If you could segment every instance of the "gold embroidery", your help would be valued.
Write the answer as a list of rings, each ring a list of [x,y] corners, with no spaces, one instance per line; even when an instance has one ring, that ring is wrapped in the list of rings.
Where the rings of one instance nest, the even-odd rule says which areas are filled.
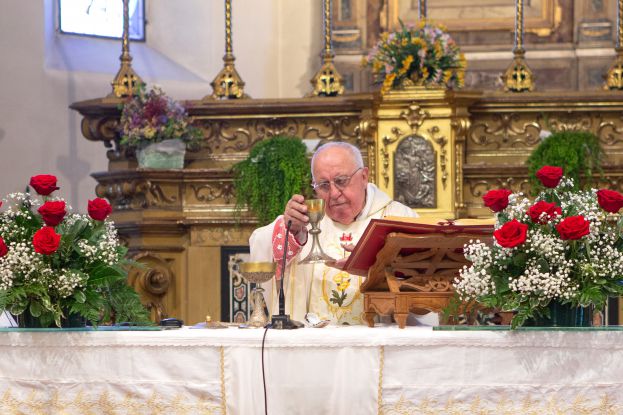
[[[590,399],[584,396],[578,396],[571,402],[562,401],[558,396],[554,395],[540,401],[527,397],[517,401],[513,401],[502,395],[497,402],[486,401],[477,395],[468,401],[456,401],[451,398],[444,402],[424,397],[417,402],[410,402],[401,395],[398,401],[390,403],[381,401],[381,395],[379,395],[379,408],[378,413],[384,415],[407,415],[416,414],[439,415],[454,415],[471,414],[494,415],[500,414],[509,415],[528,415],[563,414],[586,415],[598,414],[611,415],[623,412],[623,404],[615,402],[610,395],[604,394],[598,399]]]
[[[377,399],[378,403],[378,415],[383,414],[383,396],[382,392],[383,382],[384,360],[384,346],[380,346],[379,355],[379,374],[378,391],[378,395]]]
[[[225,369],[224,346],[220,346],[220,370],[221,392],[221,411],[223,415],[226,415],[227,404],[226,403],[226,399],[225,376]]]
[[[57,391],[50,394],[43,393],[36,389],[30,389],[22,398],[15,396],[10,388],[5,390],[0,399],[0,414],[24,414],[33,415],[64,414],[68,415],[77,414],[135,414],[140,413],[176,415],[207,414],[205,415],[220,414],[225,415],[226,404],[224,390],[224,385],[222,385],[222,401],[220,405],[214,398],[207,395],[200,396],[196,401],[192,402],[188,397],[179,394],[173,397],[164,397],[154,393],[147,399],[141,398],[136,394],[128,393],[121,397],[117,398],[113,396],[107,391],[101,392],[98,396],[95,392],[89,393],[81,389],[73,396]],[[224,382],[224,374],[222,374],[222,382]]]

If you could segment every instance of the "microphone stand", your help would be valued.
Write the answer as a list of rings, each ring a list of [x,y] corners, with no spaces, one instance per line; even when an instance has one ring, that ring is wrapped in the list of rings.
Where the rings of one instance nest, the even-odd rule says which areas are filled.
[[[294,320],[291,320],[289,315],[285,314],[285,306],[284,283],[288,243],[292,221],[289,220],[286,227],[283,256],[282,261],[281,276],[278,300],[279,314],[272,316],[271,328],[276,329],[296,329],[304,326],[303,324]]]

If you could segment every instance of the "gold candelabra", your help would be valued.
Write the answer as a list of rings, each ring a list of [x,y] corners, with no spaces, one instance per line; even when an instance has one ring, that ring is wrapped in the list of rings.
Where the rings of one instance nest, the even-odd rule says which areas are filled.
[[[323,7],[324,44],[322,56],[323,63],[320,69],[310,81],[313,87],[312,96],[336,96],[344,93],[344,85],[342,76],[340,75],[333,62],[334,54],[332,48],[332,24],[331,20],[332,0],[323,0]]]
[[[204,97],[204,100],[217,99],[229,99],[250,98],[244,91],[245,82],[241,78],[236,69],[234,64],[235,58],[233,54],[232,37],[232,4],[231,0],[225,0],[225,34],[226,46],[225,54],[223,58],[224,66],[211,83],[213,90],[211,95]]]
[[[525,51],[523,45],[524,28],[523,5],[523,0],[516,0],[515,30],[514,45],[513,53],[514,57],[513,61],[501,77],[504,84],[504,90],[512,92],[522,92],[534,90],[534,77],[532,72],[525,60]]]
[[[427,1],[425,0],[418,0],[418,6],[419,18],[420,20],[428,18],[427,17]]]
[[[129,47],[129,0],[123,0],[123,23],[122,46],[122,53],[120,57],[121,65],[119,70],[111,83],[112,85],[112,93],[108,96],[119,98],[130,96],[135,94],[139,85],[143,83],[142,79],[136,74],[131,65],[132,58],[130,54]]]
[[[617,27],[617,37],[615,50],[617,55],[614,62],[608,71],[606,77],[606,81],[604,85],[604,89],[609,90],[623,90],[623,0],[618,0]]]

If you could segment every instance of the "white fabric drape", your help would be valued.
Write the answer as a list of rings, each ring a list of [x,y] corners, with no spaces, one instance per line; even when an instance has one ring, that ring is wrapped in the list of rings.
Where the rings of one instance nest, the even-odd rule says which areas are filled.
[[[376,327],[352,326],[286,331],[270,330],[267,334],[264,354],[269,414],[459,414],[472,413],[495,414],[623,414],[623,331],[437,331],[422,327]],[[0,332],[0,413],[75,414],[264,414],[264,397],[262,383],[261,346],[264,330],[242,330],[235,328],[216,330],[182,328],[176,331],[138,332]]]

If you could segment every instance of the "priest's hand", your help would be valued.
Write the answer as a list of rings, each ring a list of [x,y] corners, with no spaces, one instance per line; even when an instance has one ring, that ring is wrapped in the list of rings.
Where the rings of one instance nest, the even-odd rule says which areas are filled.
[[[287,203],[284,212],[284,223],[286,224],[291,221],[290,231],[297,239],[301,243],[305,243],[307,239],[307,225],[309,221],[307,214],[307,207],[305,204],[305,200],[304,196],[295,193]]]
[[[348,257],[343,258],[333,261],[329,261],[325,263],[328,266],[339,269],[339,270],[343,270],[345,264],[348,259]],[[354,244],[343,244],[342,246],[344,250],[348,252],[352,252],[354,250],[355,246]]]

